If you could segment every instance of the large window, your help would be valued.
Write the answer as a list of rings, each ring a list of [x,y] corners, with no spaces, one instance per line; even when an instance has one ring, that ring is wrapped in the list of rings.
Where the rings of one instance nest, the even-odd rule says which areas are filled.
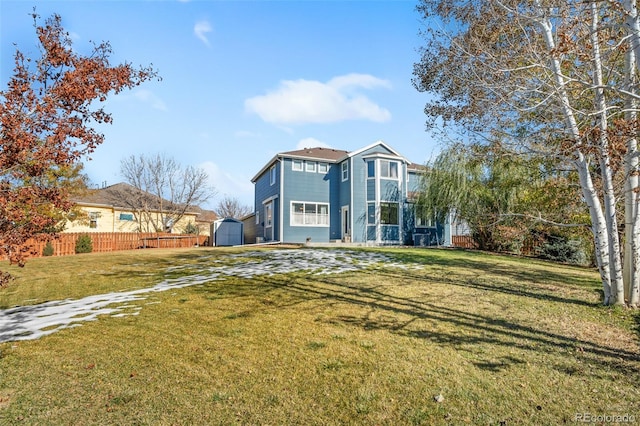
[[[343,162],[341,166],[342,177],[342,181],[344,181],[348,180],[349,176],[348,160],[344,162]]]
[[[398,179],[398,163],[394,161],[384,160],[380,160],[380,174],[381,178]]]
[[[317,203],[291,202],[291,226],[329,226],[329,213],[328,215],[329,205],[326,203]]]
[[[384,202],[380,204],[380,223],[387,225],[399,225],[398,215],[399,207],[398,203],[392,203]]]

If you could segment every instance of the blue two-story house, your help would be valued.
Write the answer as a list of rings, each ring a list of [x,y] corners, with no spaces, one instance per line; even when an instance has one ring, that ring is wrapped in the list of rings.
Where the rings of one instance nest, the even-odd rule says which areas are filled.
[[[287,243],[324,242],[342,241],[375,245],[386,244],[413,244],[415,239],[420,238],[419,245],[435,243],[442,230],[434,226],[415,212],[412,196],[418,190],[422,166],[412,163],[381,140],[361,149],[352,152],[327,148],[308,148],[276,154],[254,177],[256,234],[260,240]]]

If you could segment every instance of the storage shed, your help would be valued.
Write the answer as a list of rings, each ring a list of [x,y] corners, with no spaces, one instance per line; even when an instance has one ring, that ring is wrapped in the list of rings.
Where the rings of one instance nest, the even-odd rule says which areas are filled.
[[[211,227],[211,234],[214,247],[215,246],[231,246],[244,244],[244,237],[243,222],[232,218],[225,218],[214,221]]]

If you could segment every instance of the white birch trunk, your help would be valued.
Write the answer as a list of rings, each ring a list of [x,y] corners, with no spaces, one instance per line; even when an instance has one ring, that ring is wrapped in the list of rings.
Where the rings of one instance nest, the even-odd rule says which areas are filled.
[[[603,186],[605,223],[607,228],[609,252],[611,296],[611,304],[624,304],[624,294],[622,261],[616,213],[616,200],[611,163],[608,133],[607,103],[604,88],[599,37],[599,16],[596,1],[591,1],[591,43],[593,51],[593,78],[594,96],[599,132],[598,136],[599,158]]]
[[[605,306],[611,303],[611,278],[609,238],[605,219],[600,201],[589,170],[589,162],[580,148],[582,141],[576,118],[571,107],[566,89],[566,83],[559,60],[553,55],[549,54],[551,70],[553,71],[558,96],[562,106],[562,112],[571,135],[576,145],[574,164],[578,173],[583,194],[588,207],[592,223],[592,230],[594,237],[597,264],[603,284],[604,302]],[[545,15],[541,2],[537,0],[535,3],[539,13],[535,21],[541,29],[548,51],[552,51],[557,47],[553,35],[553,26],[549,17]]]
[[[638,171],[639,173],[638,146],[636,138],[630,138],[627,142],[627,153],[625,158],[625,267],[627,274],[624,285],[627,302],[630,306],[636,307],[640,305],[640,218],[638,206],[638,196],[637,192],[639,183]],[[637,75],[640,65],[638,59],[640,55],[640,18],[638,13],[636,0],[626,0],[623,5],[627,13],[626,24],[630,42],[631,48],[627,53],[625,65],[625,70],[627,78],[625,89],[632,94],[636,94]],[[625,118],[630,122],[636,120],[637,116],[636,110],[638,103],[633,96],[628,96],[625,104],[626,110]]]

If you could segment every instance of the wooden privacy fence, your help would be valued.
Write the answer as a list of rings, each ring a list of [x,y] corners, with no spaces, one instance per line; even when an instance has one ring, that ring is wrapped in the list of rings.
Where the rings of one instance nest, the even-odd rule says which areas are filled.
[[[476,248],[477,246],[475,242],[471,236],[467,235],[458,235],[450,237],[452,238],[452,245],[455,247],[471,249]]]
[[[209,237],[204,235],[161,233],[111,233],[107,232],[103,233],[98,232],[96,233],[62,233],[51,239],[51,244],[53,248],[53,256],[62,256],[75,254],[75,248],[77,239],[82,235],[89,235],[92,241],[93,252],[105,252],[125,250],[130,250],[142,248],[183,248],[192,247],[196,245],[204,245]],[[46,245],[46,240],[39,241],[35,239],[29,239],[26,245],[32,246],[33,248],[31,257],[42,257],[44,249]]]
[[[476,243],[471,236],[467,235],[461,236],[452,236],[452,243],[453,247],[471,249],[478,248]],[[530,238],[526,238],[523,243],[521,248],[519,254],[526,256],[535,256],[537,251],[540,247],[540,242],[534,240]]]

